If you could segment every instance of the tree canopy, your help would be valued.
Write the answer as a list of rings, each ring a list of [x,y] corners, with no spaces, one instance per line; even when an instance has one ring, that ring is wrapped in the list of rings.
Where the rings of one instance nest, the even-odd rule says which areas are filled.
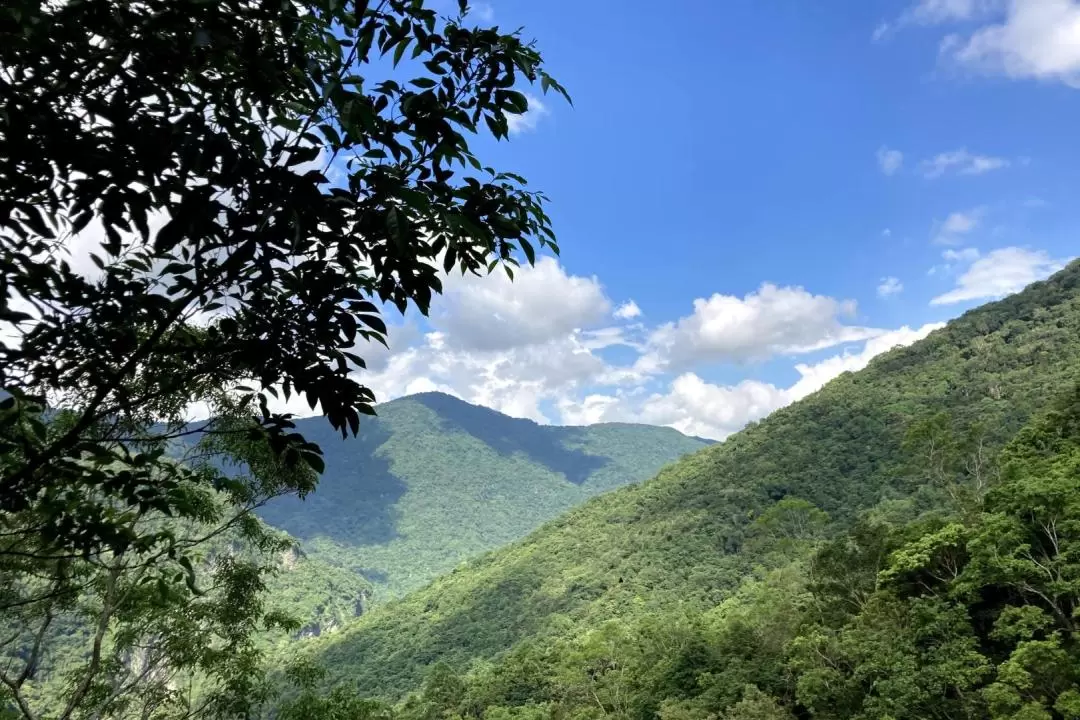
[[[463,1],[456,17],[441,17],[420,0],[178,0],[15,0],[0,7],[0,551],[0,573],[10,590],[0,602],[10,618],[50,618],[9,643],[29,641],[25,666],[0,678],[24,716],[34,717],[29,695],[40,650],[64,613],[93,618],[87,661],[59,716],[105,712],[111,664],[152,634],[171,668],[196,664],[189,650],[160,640],[182,635],[149,621],[171,617],[160,606],[192,608],[204,574],[242,616],[213,617],[200,653],[245,658],[243,632],[258,618],[259,563],[241,572],[202,542],[230,531],[248,550],[273,548],[249,513],[271,496],[310,493],[324,464],[318,446],[303,439],[277,400],[300,396],[341,434],[355,433],[376,398],[362,382],[364,345],[386,340],[380,305],[427,311],[445,273],[507,271],[544,248],[558,252],[543,196],[517,175],[486,166],[469,147],[469,136],[508,137],[508,116],[528,112],[526,85],[567,94],[544,70],[541,55],[522,36],[472,24]],[[154,604],[131,604],[147,583],[160,589]],[[139,630],[117,633],[117,618],[125,612]]]

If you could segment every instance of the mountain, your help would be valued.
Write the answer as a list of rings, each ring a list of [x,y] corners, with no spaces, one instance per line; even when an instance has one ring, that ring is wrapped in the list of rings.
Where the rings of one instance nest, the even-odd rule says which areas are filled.
[[[987,462],[1029,422],[1080,379],[1080,263],[1075,262],[1055,276],[1006,299],[974,309],[914,345],[884,353],[859,373],[842,375],[816,393],[726,440],[670,464],[651,480],[594,498],[511,545],[469,562],[421,590],[367,613],[344,631],[312,645],[313,654],[339,679],[369,695],[395,698],[428,680],[423,698],[433,694],[431,677],[470,671],[468,691],[454,684],[460,702],[514,706],[505,717],[548,717],[545,703],[572,702],[559,692],[580,691],[581,717],[608,714],[616,700],[601,700],[595,692],[602,681],[611,697],[624,697],[620,678],[631,661],[611,657],[620,637],[659,638],[655,659],[638,660],[646,679],[660,673],[684,693],[700,692],[710,673],[734,672],[748,683],[766,683],[751,661],[737,669],[721,670],[732,657],[773,651],[771,635],[756,631],[753,616],[797,617],[806,595],[809,549],[873,519],[900,527],[944,507],[954,496],[949,473],[980,476]],[[702,646],[695,624],[702,618],[724,623],[727,650]],[[934,444],[940,438],[966,458],[945,467]],[[671,705],[662,718],[708,718],[709,714]],[[773,663],[779,688],[796,670]],[[742,702],[768,704],[739,682]],[[754,712],[733,717],[788,717],[780,711]],[[827,669],[812,677],[829,686]],[[654,717],[660,708],[654,703],[642,717]],[[862,716],[904,716],[893,710]],[[823,602],[823,613],[841,605]]]
[[[317,490],[305,499],[278,498],[259,511],[265,521],[298,537],[307,556],[358,572],[374,584],[376,594],[396,595],[423,585],[467,559],[520,538],[544,522],[605,491],[648,478],[669,462],[709,444],[666,428],[626,424],[603,424],[584,427],[545,426],[470,404],[441,393],[424,393],[380,404],[377,418],[365,419],[358,437],[341,440],[321,418],[298,421],[298,430],[322,447],[326,466]]]

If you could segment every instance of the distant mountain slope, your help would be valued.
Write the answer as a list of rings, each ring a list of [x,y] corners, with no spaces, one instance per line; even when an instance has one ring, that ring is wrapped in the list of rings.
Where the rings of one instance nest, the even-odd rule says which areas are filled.
[[[689,438],[672,429],[630,424],[608,424],[583,427],[555,427],[515,418],[438,393],[424,393],[379,405],[379,418],[365,420],[359,437],[342,440],[319,418],[297,423],[307,438],[322,445],[327,466],[316,492],[304,500],[278,498],[260,512],[263,519],[299,538],[308,556],[360,572],[385,593],[396,594],[421,586],[467,559],[517,539],[596,494],[650,477],[664,465],[706,445],[706,441]]]
[[[911,477],[901,443],[912,422],[944,410],[962,427],[984,424],[987,447],[1000,447],[1057,393],[1080,380],[1080,263],[1074,263],[1059,274],[1016,295],[969,312],[917,344],[884,354],[859,373],[842,375],[815,394],[728,439],[667,467],[653,480],[599,497],[551,522],[522,541],[474,561],[404,599],[376,609],[336,636],[316,644],[317,654],[338,679],[359,684],[361,692],[392,696],[416,687],[432,664],[442,660],[459,670],[534,640],[536,648],[550,647],[552,637],[579,637],[611,618],[684,607],[691,611],[712,607],[729,595],[761,560],[748,541],[751,520],[782,497],[803,498],[829,513],[840,530],[862,510],[910,493],[918,481]]]

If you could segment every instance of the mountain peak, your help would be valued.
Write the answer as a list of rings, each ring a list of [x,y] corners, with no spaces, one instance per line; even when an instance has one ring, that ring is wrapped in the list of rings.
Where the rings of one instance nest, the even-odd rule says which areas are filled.
[[[414,588],[474,556],[519,538],[536,527],[601,492],[643,480],[668,463],[705,445],[666,427],[611,425],[573,428],[544,425],[506,415],[441,392],[423,392],[379,404],[377,417],[365,419],[359,437],[344,440],[332,434],[322,417],[298,421],[298,430],[321,445],[326,466],[317,491],[302,501],[289,497],[270,502],[260,513],[266,521],[300,538],[306,551],[325,560],[357,569],[385,592],[397,593]]]

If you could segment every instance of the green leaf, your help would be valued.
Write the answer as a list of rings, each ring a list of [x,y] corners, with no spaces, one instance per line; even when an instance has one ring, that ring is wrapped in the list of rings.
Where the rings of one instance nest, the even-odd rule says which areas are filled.
[[[506,98],[507,111],[516,114],[521,115],[525,114],[528,110],[529,105],[527,97],[522,93],[515,91],[508,91]]]
[[[521,248],[526,256],[527,260],[530,265],[535,265],[535,253],[533,247],[528,241],[521,239],[520,244]]]
[[[320,455],[313,453],[303,453],[301,456],[308,467],[317,474],[321,474],[325,472],[325,460]]]
[[[400,61],[405,51],[411,42],[411,38],[406,37],[397,44],[393,57],[393,65],[396,67]]]

